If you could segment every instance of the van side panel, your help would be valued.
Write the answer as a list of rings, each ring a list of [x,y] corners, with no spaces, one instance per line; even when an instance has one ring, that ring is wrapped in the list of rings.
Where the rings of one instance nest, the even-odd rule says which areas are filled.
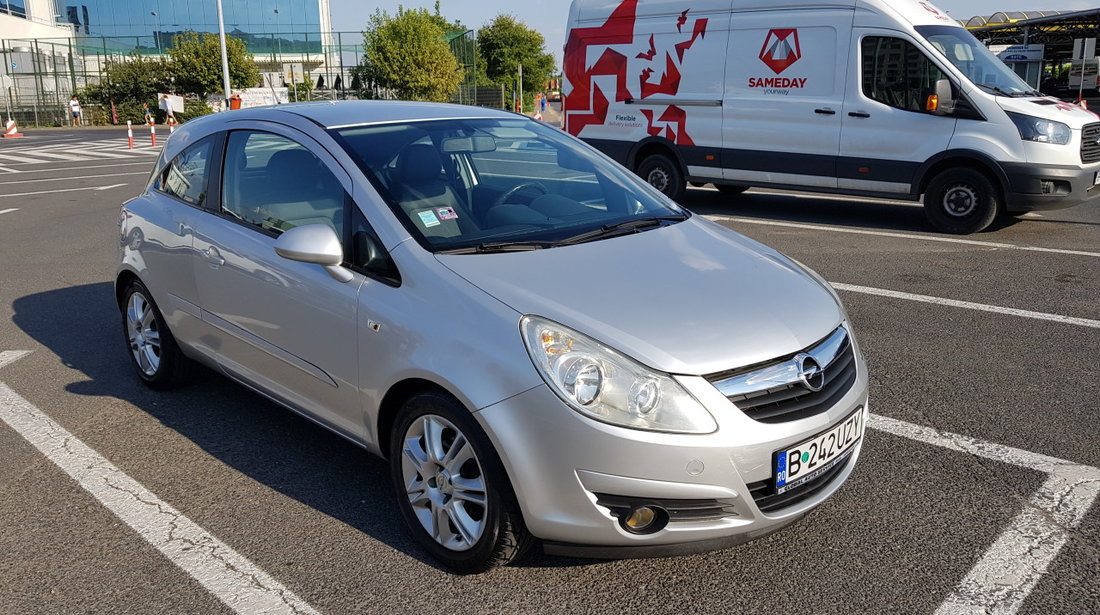
[[[757,10],[733,13],[731,20],[723,112],[723,179],[731,183],[758,184],[793,184],[822,188],[836,188],[836,160],[839,150],[844,91],[848,72],[847,60],[853,11],[849,8],[808,8],[800,10]]]
[[[633,0],[613,2],[575,2],[565,50],[564,72],[565,84],[564,126],[569,133],[582,138],[628,166],[633,166],[632,155],[640,142],[656,142],[668,146],[685,164],[719,166],[718,151],[721,147],[721,105],[730,1],[701,3],[699,10],[681,2]]]

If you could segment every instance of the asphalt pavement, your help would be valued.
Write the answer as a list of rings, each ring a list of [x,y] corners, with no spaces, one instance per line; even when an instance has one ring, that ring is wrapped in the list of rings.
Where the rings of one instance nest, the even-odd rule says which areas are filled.
[[[1012,604],[1022,613],[1089,613],[1100,603],[1100,475],[1098,406],[1100,402],[1100,203],[1000,221],[986,232],[962,238],[934,233],[915,204],[757,190],[732,198],[707,187],[688,190],[687,207],[797,258],[838,286],[869,363],[873,420],[856,472],[836,496],[790,529],[734,549],[674,559],[599,561],[549,557],[539,553],[483,576],[457,577],[442,571],[410,540],[392,498],[385,462],[212,373],[204,372],[193,385],[166,394],[149,391],[132,375],[112,294],[119,204],[142,190],[157,151],[143,134],[136,150],[128,150],[124,130],[57,130],[0,142],[0,414],[24,402],[293,594],[320,613],[738,613],[743,612],[880,613],[984,612],[994,604]],[[247,604],[232,607],[183,569],[8,423],[0,426],[0,613],[253,613]]]

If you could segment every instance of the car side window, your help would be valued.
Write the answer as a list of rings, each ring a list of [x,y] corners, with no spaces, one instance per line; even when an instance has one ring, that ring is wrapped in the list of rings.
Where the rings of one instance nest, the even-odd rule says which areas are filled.
[[[928,95],[935,94],[936,81],[949,78],[918,47],[903,39],[892,37],[865,37],[862,42],[862,85],[864,95],[871,99],[893,107],[912,112],[924,112]]]
[[[280,135],[257,131],[235,131],[230,133],[227,141],[222,192],[222,213],[272,233],[279,234],[294,227],[312,224],[328,224],[343,238],[346,193],[338,180],[320,159],[301,144]]]
[[[213,139],[206,139],[186,149],[174,158],[159,176],[156,183],[157,189],[198,207],[202,207],[205,203],[208,191],[207,187],[209,168],[213,150]]]

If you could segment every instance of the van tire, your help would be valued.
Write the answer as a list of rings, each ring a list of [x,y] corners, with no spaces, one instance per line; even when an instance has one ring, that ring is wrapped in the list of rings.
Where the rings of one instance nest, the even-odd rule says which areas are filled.
[[[721,193],[725,195],[732,196],[741,194],[748,190],[751,186],[728,184],[715,184],[715,188]]]
[[[684,176],[678,164],[667,156],[659,154],[654,154],[645,158],[637,168],[637,174],[644,180],[674,201],[682,200],[686,187]]]
[[[929,184],[924,197],[924,207],[927,220],[939,231],[952,234],[971,234],[985,229],[994,221],[1000,208],[1000,194],[996,187],[986,175],[977,170],[969,168],[955,168],[943,172],[933,178]]]

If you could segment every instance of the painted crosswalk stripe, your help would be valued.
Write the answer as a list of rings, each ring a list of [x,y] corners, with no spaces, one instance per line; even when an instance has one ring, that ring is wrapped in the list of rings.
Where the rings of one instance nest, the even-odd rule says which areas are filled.
[[[111,463],[6,385],[0,381],[0,419],[26,440],[118,518],[231,609],[238,613],[316,614],[316,610],[255,564],[215,537]],[[0,352],[0,368],[28,353]]]
[[[15,212],[20,210],[17,208],[8,208],[10,209],[6,209],[0,210],[0,215]]]

